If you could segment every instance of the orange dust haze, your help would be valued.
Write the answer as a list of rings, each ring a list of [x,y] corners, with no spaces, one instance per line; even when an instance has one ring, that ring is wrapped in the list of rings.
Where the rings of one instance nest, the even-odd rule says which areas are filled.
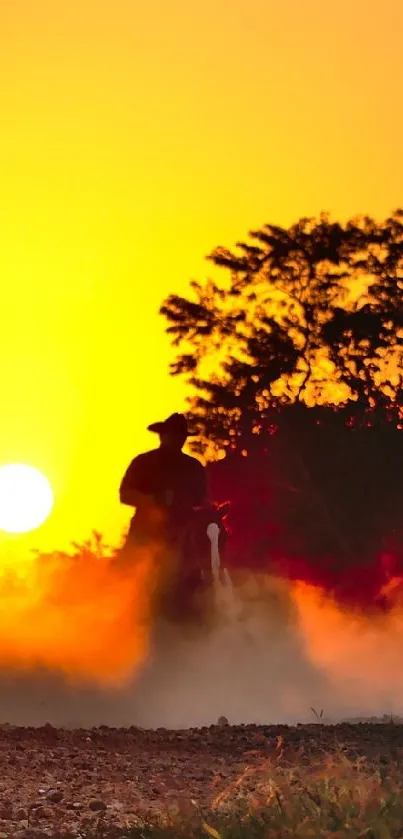
[[[64,554],[36,558],[22,576],[10,571],[1,577],[0,654],[1,708],[8,721],[65,724],[74,717],[74,725],[100,724],[181,727],[214,723],[222,713],[233,723],[314,722],[312,708],[326,719],[401,712],[402,671],[400,665],[403,636],[403,597],[400,580],[391,580],[384,595],[389,599],[389,610],[377,613],[342,605],[320,586],[298,581],[291,582],[266,575],[239,578],[237,591],[243,608],[242,622],[217,626],[213,633],[187,637],[180,629],[166,628],[159,651],[153,648],[156,619],[153,596],[158,578],[158,550],[143,555],[134,567],[116,567],[113,558],[98,555],[94,547],[70,557]],[[37,694],[46,698],[46,707],[37,706]]]
[[[403,597],[402,578],[391,580],[383,594],[389,599],[389,609],[378,611],[351,610],[341,605],[321,588],[300,582],[292,584],[292,597],[298,611],[300,632],[309,659],[324,672],[340,695],[348,693],[351,701],[356,707],[363,709],[375,706],[384,713],[402,711],[403,672],[402,665],[403,633]]]
[[[124,683],[144,661],[149,649],[149,636],[152,620],[153,598],[158,578],[157,546],[139,554],[135,564],[128,569],[117,565],[116,559],[97,554],[96,550],[78,550],[76,555],[58,554],[37,556],[19,576],[13,569],[4,570],[0,580],[0,594],[2,605],[0,616],[0,670],[28,671],[40,668],[59,673],[69,681],[114,686]]]

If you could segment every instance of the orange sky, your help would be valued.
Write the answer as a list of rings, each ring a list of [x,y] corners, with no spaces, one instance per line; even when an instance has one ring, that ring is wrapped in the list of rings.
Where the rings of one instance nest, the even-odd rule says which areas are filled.
[[[381,217],[403,203],[402,113],[403,71],[401,56],[403,5],[399,0],[178,0],[13,0],[0,6],[1,193],[0,418],[0,462],[21,461],[38,467],[50,478],[57,498],[54,512],[47,524],[31,536],[0,540],[0,551],[66,547],[70,540],[86,539],[93,527],[103,530],[108,540],[116,540],[129,515],[119,506],[117,491],[122,473],[132,456],[155,441],[145,430],[146,424],[184,406],[183,385],[167,377],[168,345],[157,313],[160,302],[172,289],[184,293],[191,278],[204,279],[210,270],[203,257],[217,245],[231,245],[251,228],[270,221],[287,224],[324,209],[341,218],[364,211]]]

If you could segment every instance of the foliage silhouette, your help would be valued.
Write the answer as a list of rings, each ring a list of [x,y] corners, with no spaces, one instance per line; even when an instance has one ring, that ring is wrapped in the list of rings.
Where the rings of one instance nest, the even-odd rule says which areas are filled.
[[[247,487],[261,507],[259,514],[270,534],[263,539],[262,556],[281,521],[284,531],[279,550],[285,549],[285,533],[298,555],[305,549],[322,556],[330,554],[351,564],[358,555],[379,549],[395,524],[403,489],[398,463],[403,454],[402,434],[403,270],[403,210],[399,210],[380,223],[368,217],[353,219],[342,225],[322,214],[319,219],[302,219],[287,229],[271,224],[249,234],[250,241],[239,243],[234,251],[218,246],[208,258],[226,276],[223,282],[192,283],[193,299],[171,294],[160,307],[177,354],[170,374],[183,377],[190,387],[189,407],[192,421],[201,431],[192,448],[212,462],[225,454],[227,460],[209,468],[225,485],[224,472],[233,476],[226,485],[242,481],[244,503]],[[293,486],[273,521],[273,512],[284,484]],[[262,537],[262,523],[254,529]]]
[[[167,331],[179,353],[171,368],[171,374],[184,376],[192,388],[190,410],[202,433],[199,451],[204,451],[213,442],[214,448],[241,450],[253,446],[252,434],[266,434],[282,409],[290,405],[338,407],[342,422],[371,424],[390,420],[398,425],[401,415],[401,367],[403,332],[402,284],[403,280],[403,211],[399,211],[380,224],[368,218],[353,220],[343,226],[322,215],[319,220],[303,219],[288,229],[267,225],[249,235],[258,244],[238,243],[238,253],[219,247],[208,258],[230,276],[225,289],[210,280],[204,284],[191,283],[197,302],[171,294],[164,302],[160,311],[168,322]],[[396,369],[391,373],[381,367],[387,353],[395,355]],[[206,364],[212,358],[215,366],[205,375]]]

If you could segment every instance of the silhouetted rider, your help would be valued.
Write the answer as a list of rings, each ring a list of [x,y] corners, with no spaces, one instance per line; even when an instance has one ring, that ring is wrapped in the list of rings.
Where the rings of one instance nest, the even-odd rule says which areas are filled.
[[[120,488],[120,500],[122,504],[137,508],[131,522],[128,537],[128,541],[136,541],[154,537],[161,534],[174,536],[185,522],[193,507],[201,505],[207,501],[207,486],[205,469],[197,459],[181,452],[186,440],[190,434],[186,419],[183,415],[176,413],[163,422],[158,422],[149,426],[148,430],[157,433],[160,439],[160,446],[136,457],[129,466],[123,478]]]

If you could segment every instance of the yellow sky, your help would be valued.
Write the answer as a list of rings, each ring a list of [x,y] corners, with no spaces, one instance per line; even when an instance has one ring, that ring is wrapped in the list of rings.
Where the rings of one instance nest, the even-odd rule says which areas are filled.
[[[191,278],[204,279],[211,271],[203,257],[217,245],[231,245],[251,228],[270,221],[289,224],[302,215],[328,210],[339,218],[365,211],[381,217],[403,203],[403,68],[401,58],[403,5],[399,0],[40,0],[4,0],[0,7],[0,154],[2,174],[0,196],[1,249],[0,362],[0,462],[21,461],[39,467],[51,480],[57,500],[49,523],[29,537],[1,541],[2,549],[63,548],[98,528],[114,542],[129,515],[119,507],[117,491],[121,476],[132,456],[155,442],[145,425],[185,405],[183,385],[167,376],[168,346],[157,311],[161,300],[172,290],[184,293]]]

